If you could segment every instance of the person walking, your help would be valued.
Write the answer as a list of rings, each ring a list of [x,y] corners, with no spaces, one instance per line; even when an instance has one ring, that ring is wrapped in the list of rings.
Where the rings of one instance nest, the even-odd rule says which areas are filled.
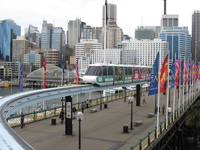
[[[143,95],[143,104],[146,104],[145,95]]]
[[[73,118],[75,118],[76,108],[74,105],[72,109],[73,114]]]
[[[25,116],[22,111],[21,116],[21,128],[25,127],[24,120]]]
[[[87,98],[86,103],[86,107],[89,108],[89,100]]]
[[[85,105],[83,102],[81,105],[82,113],[84,113]]]
[[[59,118],[61,119],[61,124],[63,124],[64,118],[64,112],[62,108],[61,110]]]
[[[170,115],[172,111],[172,109],[170,105],[168,107],[168,115]]]
[[[162,106],[162,112],[164,116],[165,110],[165,105]]]

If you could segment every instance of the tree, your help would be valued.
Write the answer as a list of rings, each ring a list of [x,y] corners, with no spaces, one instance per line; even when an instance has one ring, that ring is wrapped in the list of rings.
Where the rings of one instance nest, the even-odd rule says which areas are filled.
[[[197,104],[192,105],[189,111],[188,112],[187,117],[186,115],[186,120],[185,124],[188,126],[190,126],[194,128],[196,135],[196,136],[200,135],[199,132],[200,134],[200,100],[199,100],[195,103]]]

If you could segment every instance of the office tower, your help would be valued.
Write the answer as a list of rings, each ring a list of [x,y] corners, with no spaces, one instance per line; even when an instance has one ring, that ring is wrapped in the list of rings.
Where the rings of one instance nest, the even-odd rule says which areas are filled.
[[[30,24],[28,30],[27,35],[27,39],[28,41],[36,43],[38,49],[40,46],[41,34],[40,33],[38,29],[39,28],[31,25]]]
[[[53,27],[52,31],[51,32],[51,47],[49,48],[54,49],[61,51],[63,46],[64,46],[65,42],[64,44],[65,38],[65,34],[63,28],[59,27]]]
[[[46,50],[51,49],[52,45],[51,47],[52,42],[51,44],[51,38],[52,34],[53,24],[49,23],[48,24],[46,20],[43,20],[41,35],[41,50],[43,53],[45,49]]]
[[[103,46],[104,40],[104,31],[102,27],[93,27],[92,30],[92,38],[94,39],[98,39],[99,42],[102,43]]]
[[[95,39],[87,39],[89,40],[85,39],[81,39],[79,44],[78,42],[75,47],[75,54],[76,58],[80,58],[84,56],[85,56],[85,54],[90,52],[91,49],[102,49],[102,44],[97,41],[99,40]]]
[[[92,27],[87,25],[86,24],[85,22],[81,22],[81,39],[92,39]]]
[[[107,28],[107,37],[106,48],[116,48],[116,45],[123,40],[123,32],[121,28],[119,27],[111,27]]]
[[[183,60],[190,60],[191,46],[191,35],[189,34],[188,27],[163,27],[163,28],[160,33],[160,39],[162,39],[162,41],[165,41],[169,43],[170,59],[170,64],[175,60],[179,59],[179,58]],[[176,59],[175,57],[176,55]]]
[[[132,64],[143,65],[152,66],[154,62],[157,52],[160,51],[161,53],[161,61],[162,63],[164,59],[168,52],[168,43],[159,39],[150,40],[148,39],[140,40],[134,39],[129,40],[131,41],[123,41],[119,44],[122,50],[121,59],[121,63],[124,64]]]
[[[194,11],[194,12],[192,16],[192,60],[196,62],[200,62],[200,57],[196,57],[200,54],[200,11],[198,10]]]
[[[115,4],[109,4],[108,2],[107,7],[107,27],[114,27],[112,26],[116,27],[117,25],[117,8]],[[105,14],[104,16],[105,12],[105,5],[103,5],[103,17],[102,24],[103,22],[102,26],[104,27]]]
[[[21,35],[21,27],[14,22],[13,20],[9,19],[5,20],[1,20],[0,23],[0,38],[1,36],[0,41],[0,60],[5,61],[12,61],[12,39],[16,39],[16,37]]]
[[[80,42],[81,34],[81,19],[78,19],[74,20],[70,20],[68,23],[68,44],[70,48],[73,48],[76,44]]]
[[[43,53],[36,51],[31,51],[27,53],[24,55],[24,61],[25,63],[29,63],[31,65],[32,71],[38,69],[42,67],[43,59],[42,61],[43,55]]]
[[[179,16],[177,15],[162,15],[161,24],[162,27],[170,26],[174,27],[172,26],[179,26]]]
[[[60,65],[59,64],[59,50],[55,50],[54,48],[54,50],[50,49],[48,50],[44,50],[44,56],[46,59],[46,63],[48,64],[52,64],[56,66]]]
[[[24,55],[25,54],[28,52],[29,52],[36,49],[37,45],[36,47],[36,43],[30,42],[27,40],[26,39],[24,36],[17,36],[17,38],[15,39],[13,39],[12,44],[12,50],[13,54],[12,57],[12,62],[21,61],[23,61]]]
[[[135,39],[141,40],[142,39],[148,39],[152,40],[155,39],[155,33],[153,29],[146,29],[145,27],[142,26],[138,27],[135,31]]]
[[[106,49],[104,54],[104,50],[102,49],[92,49],[87,53],[86,53],[84,57],[81,57],[80,62],[80,66],[81,70],[85,70],[87,69],[89,64],[102,63],[104,63],[104,55],[105,57],[105,63],[108,64],[119,64],[120,60],[120,58],[121,50],[119,49]]]

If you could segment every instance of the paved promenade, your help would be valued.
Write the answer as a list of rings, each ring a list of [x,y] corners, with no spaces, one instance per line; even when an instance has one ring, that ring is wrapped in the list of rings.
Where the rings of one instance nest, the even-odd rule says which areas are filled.
[[[151,118],[147,118],[147,113],[154,112],[155,102],[155,95],[151,96],[147,96],[147,93],[145,93],[146,99],[147,104],[143,104],[141,99],[141,106],[134,106],[133,121],[142,120],[144,124],[137,126],[133,125],[134,130],[130,130],[131,112],[131,104],[129,104],[122,99],[107,103],[108,108],[100,110],[94,113],[90,113],[89,109],[85,109],[83,122],[82,120],[81,125],[81,150],[126,150],[130,148],[130,146],[137,142],[141,138],[154,128],[156,125],[156,115]],[[60,123],[58,116],[56,119],[57,125],[51,125],[51,119],[48,119],[29,124],[27,124],[25,128],[15,127],[14,130],[26,141],[37,150],[77,150],[78,148],[79,133],[78,122],[75,118],[73,121],[73,135],[65,135],[65,125]],[[160,106],[162,107],[163,104],[166,105],[166,95],[161,94]],[[128,124],[129,128],[129,133],[123,133],[123,124]],[[160,117],[160,121],[163,121],[164,117],[161,109]],[[98,106],[94,106],[91,108],[100,108],[98,104]],[[173,95],[172,93],[171,100]],[[172,99],[171,103],[172,104]]]

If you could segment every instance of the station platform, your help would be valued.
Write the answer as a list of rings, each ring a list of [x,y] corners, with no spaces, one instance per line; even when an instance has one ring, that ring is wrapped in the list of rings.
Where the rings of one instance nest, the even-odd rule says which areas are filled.
[[[150,118],[148,115],[150,113],[154,113],[155,109],[155,95],[151,96],[147,96],[148,92],[145,92],[146,104],[142,104],[142,99],[140,106],[136,106],[136,103],[134,103],[133,116],[133,130],[130,129],[131,115],[131,104],[129,104],[127,99],[125,103],[123,98],[121,99],[107,103],[107,108],[103,108],[101,111],[99,105],[84,109],[84,118],[81,122],[81,150],[127,150],[140,139],[143,137],[156,126],[156,122],[157,118],[156,114]],[[65,122],[61,125],[59,117],[56,117],[56,125],[52,125],[51,118],[40,121],[34,123],[28,124],[22,129],[18,127],[13,128],[17,134],[21,137],[34,148],[37,150],[78,150],[79,134],[79,122],[75,119],[73,119],[73,135],[65,135]],[[166,95],[161,94],[160,103],[160,108],[162,105],[166,105]],[[160,115],[159,122],[163,121],[165,117],[162,113],[162,109],[159,115]],[[142,124],[136,126],[134,122],[138,120],[142,120]],[[92,108],[97,108],[99,111],[91,113],[89,110]],[[128,126],[128,130],[125,131],[125,126]]]

